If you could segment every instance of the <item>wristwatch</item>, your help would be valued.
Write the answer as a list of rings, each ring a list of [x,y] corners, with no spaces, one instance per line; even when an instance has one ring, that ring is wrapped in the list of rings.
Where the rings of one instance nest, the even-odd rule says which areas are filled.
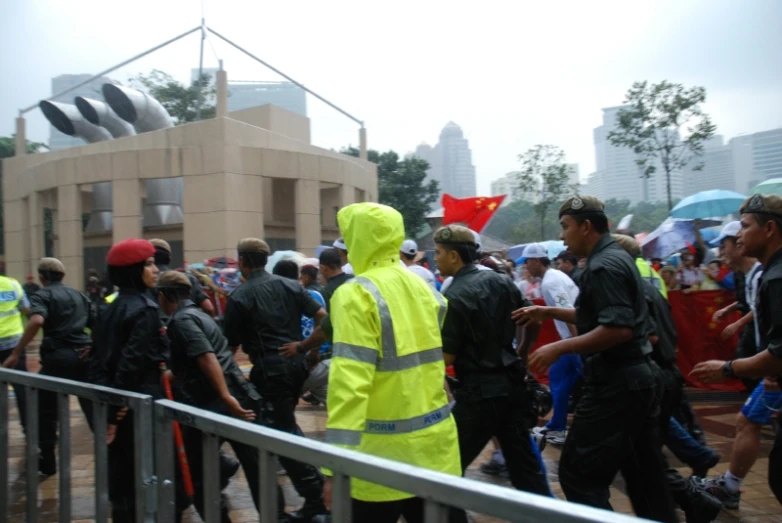
[[[727,377],[728,378],[736,378],[736,376],[733,370],[732,365],[733,361],[727,361],[724,365],[722,371],[723,376]]]

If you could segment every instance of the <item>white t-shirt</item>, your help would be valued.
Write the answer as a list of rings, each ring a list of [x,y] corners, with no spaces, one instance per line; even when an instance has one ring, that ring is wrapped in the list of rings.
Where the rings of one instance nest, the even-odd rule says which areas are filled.
[[[762,265],[759,261],[755,264],[747,275],[745,285],[745,296],[749,306],[754,315],[754,330],[756,343],[756,347],[760,348],[760,336],[758,320],[758,314],[756,309],[759,286],[759,281],[762,275]]]
[[[565,308],[574,308],[576,300],[579,294],[579,290],[575,283],[564,273],[555,269],[548,269],[545,273],[541,283],[541,287],[543,298],[547,306]],[[567,323],[555,319],[555,326],[561,338],[566,339],[572,337]]]
[[[347,274],[354,275],[354,272],[351,264],[349,263],[348,263],[343,266],[342,267],[342,272],[346,273]]]
[[[421,277],[432,289],[436,290],[436,284],[434,274],[430,271],[424,267],[416,264],[405,267],[415,274]]]

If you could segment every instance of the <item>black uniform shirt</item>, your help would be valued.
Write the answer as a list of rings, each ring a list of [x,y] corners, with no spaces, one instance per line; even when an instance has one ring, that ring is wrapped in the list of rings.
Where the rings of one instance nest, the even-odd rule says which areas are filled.
[[[743,315],[749,312],[750,308],[747,302],[745,289],[746,287],[746,275],[742,272],[734,270],[733,272],[734,276],[734,292],[738,306],[737,310]]]
[[[509,383],[502,378],[505,368],[519,361],[513,345],[517,329],[511,318],[511,313],[518,308],[531,305],[522,295],[511,279],[504,275],[490,271],[479,270],[475,265],[466,265],[456,273],[444,296],[448,299],[448,309],[442,330],[443,352],[456,357],[455,370],[461,383],[485,398],[509,394]]]
[[[228,342],[213,319],[201,310],[191,300],[184,300],[173,314],[167,326],[167,333],[171,343],[171,370],[177,378],[183,381],[185,392],[200,404],[217,399],[217,394],[210,382],[200,369],[197,359],[204,354],[214,353],[224,375],[241,375],[241,371],[233,358],[233,354],[228,348]]]
[[[167,362],[169,358],[169,344],[159,316],[159,306],[150,298],[148,293],[135,290],[122,289],[115,300],[104,310],[97,322],[93,351],[90,360],[90,383],[133,391],[141,391],[144,385],[157,385],[160,381],[160,362]]]
[[[649,312],[649,333],[658,337],[658,342],[653,346],[652,359],[665,369],[675,362],[676,358],[677,333],[669,302],[665,299],[657,288],[649,280],[643,279],[643,286]]]
[[[306,287],[304,287],[308,290],[316,291],[322,295],[324,295],[325,289],[325,287],[321,285],[321,284],[317,282],[313,282],[313,283]]]
[[[344,272],[340,274],[328,279],[327,284],[322,293],[323,296],[326,303],[326,311],[330,310],[330,300],[337,288],[350,279],[354,277],[353,275],[344,273]]]
[[[761,344],[759,350],[767,350],[776,357],[782,358],[782,250],[778,250],[771,258],[765,267],[761,279],[757,301],[757,310]]]
[[[301,327],[301,315],[313,317],[322,306],[297,281],[270,274],[264,270],[254,272],[245,282],[230,293],[227,299],[224,321],[224,332],[231,346],[241,346],[254,362],[257,357],[277,359],[279,364],[283,361],[277,350],[287,342],[302,340]]]
[[[190,273],[184,273],[190,282],[191,284],[190,299],[194,304],[199,305],[205,300],[210,299],[203,290],[203,287],[198,279]],[[158,267],[161,276],[165,272],[172,270],[168,267],[160,264]]]
[[[651,347],[648,343],[648,331],[647,324],[648,310],[643,289],[643,281],[631,256],[618,245],[609,234],[605,234],[595,246],[587,261],[587,265],[580,278],[580,292],[575,304],[576,312],[576,325],[579,335],[589,332],[601,325],[609,327],[622,327],[632,329],[632,338],[628,341],[598,353],[606,362],[621,362],[641,359],[641,355],[651,353]],[[584,359],[590,359],[595,355],[589,355]]]
[[[93,345],[90,336],[85,332],[85,328],[94,328],[94,317],[89,299],[77,290],[57,282],[48,285],[29,297],[31,305],[30,315],[38,314],[44,318],[42,351],[52,350],[58,348],[81,348]]]

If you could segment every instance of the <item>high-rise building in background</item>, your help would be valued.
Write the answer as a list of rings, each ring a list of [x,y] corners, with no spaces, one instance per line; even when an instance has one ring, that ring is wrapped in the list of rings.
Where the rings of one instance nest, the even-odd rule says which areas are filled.
[[[609,133],[617,128],[617,116],[622,107],[603,108],[603,125],[594,129],[594,140],[597,172],[591,177],[592,183],[588,191],[604,200],[611,199],[628,200],[633,204],[642,201],[653,202],[667,201],[667,186],[665,172],[657,161],[657,171],[649,178],[642,177],[640,168],[636,163],[636,156],[630,148],[613,146],[608,139]],[[670,178],[672,199],[680,199],[684,193],[683,172],[673,171]]]
[[[414,155],[425,160],[430,164],[430,168],[427,172],[428,179],[437,180],[440,185],[440,197],[445,193],[458,198],[472,197],[477,195],[476,182],[476,173],[473,164],[468,140],[464,138],[462,129],[453,122],[449,122],[442,130],[437,144],[433,147],[423,143],[417,147]]]
[[[736,181],[732,147],[724,144],[722,135],[716,135],[704,143],[704,151],[702,157],[693,160],[692,165],[703,164],[702,170],[695,171],[690,168],[686,170],[684,178],[684,196],[690,195],[701,191],[719,189],[736,191]]]
[[[507,195],[500,207],[504,207],[513,202],[520,200],[524,200],[533,203],[538,203],[540,195],[533,192],[525,194],[518,190],[521,171],[512,171],[502,177],[491,182],[491,196]],[[568,177],[567,184],[566,196],[580,192],[581,187],[578,163],[566,164]]]
[[[745,193],[759,183],[768,179],[782,177],[782,128],[739,136],[731,139],[730,144],[732,151],[737,191]]]
[[[290,82],[235,81],[228,81],[228,111],[234,111],[267,104],[271,104],[307,117],[306,93],[303,89]],[[213,82],[218,68],[204,68],[203,73],[211,76]],[[198,68],[191,70],[191,82],[198,77]]]
[[[109,78],[101,77],[67,94],[53,99],[55,101],[73,104],[74,98],[80,96],[99,100],[103,100],[102,87],[103,83],[113,83]],[[50,126],[49,147],[52,151],[64,149],[71,147],[83,145],[85,142],[81,138],[69,136],[57,130],[54,126]],[[93,75],[89,74],[65,74],[52,78],[52,95],[56,94],[86,81]]]

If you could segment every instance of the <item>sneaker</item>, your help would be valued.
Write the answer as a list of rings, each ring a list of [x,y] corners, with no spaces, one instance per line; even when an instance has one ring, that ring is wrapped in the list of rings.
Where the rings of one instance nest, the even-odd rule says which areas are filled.
[[[702,489],[701,483],[697,482],[699,478],[693,475],[687,483],[687,488],[686,497],[681,507],[685,513],[685,521],[688,523],[710,523],[715,520],[718,516],[722,507],[721,501]]]
[[[489,475],[496,476],[509,477],[507,466],[498,462],[494,460],[490,460],[489,462],[482,464],[479,468],[482,473]]]
[[[545,426],[540,426],[534,427],[530,432],[534,435],[546,435],[549,431],[550,430],[547,426],[543,425]]]
[[[547,439],[545,435],[544,434],[536,433],[533,432],[532,437],[540,452],[542,453],[545,448],[547,443]]]
[[[740,500],[740,491],[734,492],[727,488],[724,477],[721,475],[714,478],[707,478],[696,480],[703,489],[704,490],[719,500],[725,508],[732,509],[738,509]]]
[[[314,406],[316,406],[320,405],[320,401],[317,399],[315,397],[311,392],[308,392],[301,396],[301,399],[306,402]]]
[[[564,445],[565,441],[567,437],[567,430],[562,431],[548,431],[546,434],[546,440],[553,445],[559,446]]]
[[[699,478],[706,478],[709,470],[717,465],[720,461],[721,457],[718,453],[714,452],[712,457],[702,465],[692,468],[692,475]]]

